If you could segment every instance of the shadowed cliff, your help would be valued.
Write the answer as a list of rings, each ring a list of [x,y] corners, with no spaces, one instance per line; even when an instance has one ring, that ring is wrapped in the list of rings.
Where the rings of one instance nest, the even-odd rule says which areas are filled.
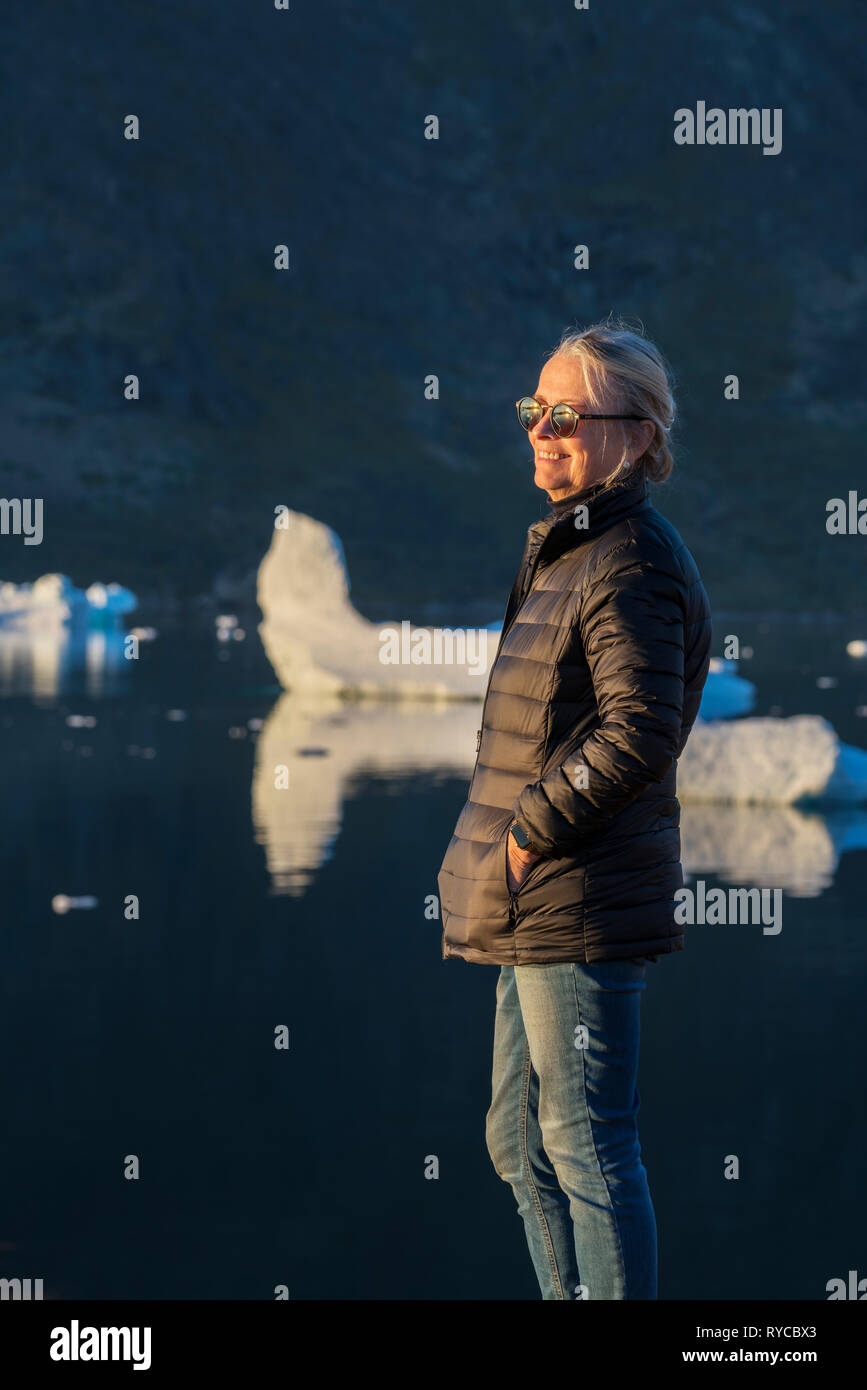
[[[80,583],[113,578],[149,596],[248,593],[279,503],[325,520],[343,537],[356,605],[374,618],[399,595],[408,615],[484,621],[500,616],[528,525],[542,511],[512,402],[535,386],[540,360],[566,325],[617,311],[640,319],[673,364],[679,384],[678,472],[655,496],[695,551],[716,608],[863,610],[864,537],[826,535],[825,504],[864,478],[859,446],[867,408],[859,385],[867,266],[863,247],[863,14],[851,3],[685,7],[671,0],[579,11],[552,0],[358,6],[345,0],[280,10],[224,2],[167,7],[77,0],[4,15],[0,27],[1,106],[9,153],[0,192],[0,385],[4,495],[45,497],[45,541],[37,548],[0,536],[0,578],[18,580],[60,569]],[[783,152],[767,158],[758,147],[677,147],[672,140],[674,110],[696,104],[783,108]],[[142,122],[139,141],[123,139],[123,118],[133,112]],[[126,374],[141,377],[141,401],[123,401]],[[741,400],[723,399],[724,376],[739,375]],[[289,245],[291,270],[274,270],[274,246]],[[590,246],[590,270],[573,269],[573,247]],[[439,116],[440,140],[424,140],[424,118]],[[440,400],[424,399],[424,378],[439,376]]]

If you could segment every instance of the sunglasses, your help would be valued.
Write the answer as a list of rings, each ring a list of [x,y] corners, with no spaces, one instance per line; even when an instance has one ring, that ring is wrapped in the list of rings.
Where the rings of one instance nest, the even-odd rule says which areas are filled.
[[[528,431],[540,423],[547,411],[551,410],[551,425],[558,437],[568,437],[574,434],[580,420],[639,420],[646,418],[634,415],[590,414],[577,411],[568,404],[560,403],[549,406],[544,405],[532,397],[525,397],[515,402],[519,420],[524,429]]]

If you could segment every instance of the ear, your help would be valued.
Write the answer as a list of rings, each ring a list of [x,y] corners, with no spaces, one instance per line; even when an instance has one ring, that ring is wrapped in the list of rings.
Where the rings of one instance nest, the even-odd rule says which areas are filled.
[[[633,462],[641,457],[652,442],[655,434],[655,427],[652,421],[647,421],[636,422],[630,426],[631,447],[632,451],[631,456]]]

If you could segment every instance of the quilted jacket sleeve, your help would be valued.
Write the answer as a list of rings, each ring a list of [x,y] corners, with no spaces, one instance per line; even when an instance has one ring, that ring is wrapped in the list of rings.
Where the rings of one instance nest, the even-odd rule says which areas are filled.
[[[543,854],[556,858],[573,850],[583,834],[598,832],[648,786],[663,779],[680,750],[684,692],[684,622],[686,583],[676,555],[657,545],[647,554],[631,539],[598,557],[587,576],[576,617],[595,693],[600,724],[565,762],[522,790],[512,810]]]

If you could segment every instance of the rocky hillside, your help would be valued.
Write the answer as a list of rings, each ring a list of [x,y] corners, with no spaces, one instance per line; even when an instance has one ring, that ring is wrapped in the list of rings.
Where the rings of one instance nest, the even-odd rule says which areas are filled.
[[[243,588],[268,544],[274,506],[283,503],[331,523],[343,538],[356,604],[373,619],[396,611],[486,621],[500,616],[528,523],[541,512],[512,401],[535,385],[540,359],[566,326],[615,311],[641,320],[675,367],[680,387],[679,472],[656,496],[696,551],[717,609],[863,610],[866,537],[826,535],[825,501],[867,483],[860,448],[867,410],[860,377],[867,280],[863,235],[863,9],[852,0],[786,4],[594,0],[585,12],[563,0],[293,1],[286,12],[265,0],[153,5],[134,0],[71,0],[6,8],[0,24],[5,169],[0,188],[0,388],[4,495],[45,498],[45,538],[40,548],[0,535],[0,577],[19,580],[60,568],[80,584],[112,578],[156,599]],[[783,108],[782,153],[770,157],[757,146],[678,147],[672,139],[676,108],[707,105]],[[124,377],[140,376],[141,400],[124,401]],[[739,375],[740,400],[723,399],[723,378]],[[573,269],[575,245],[590,247],[590,270]],[[287,244],[290,269],[274,269],[274,246]],[[124,139],[124,117],[138,115],[140,139]],[[439,376],[439,400],[424,399],[427,375]],[[424,139],[426,116],[439,117],[439,140]]]

